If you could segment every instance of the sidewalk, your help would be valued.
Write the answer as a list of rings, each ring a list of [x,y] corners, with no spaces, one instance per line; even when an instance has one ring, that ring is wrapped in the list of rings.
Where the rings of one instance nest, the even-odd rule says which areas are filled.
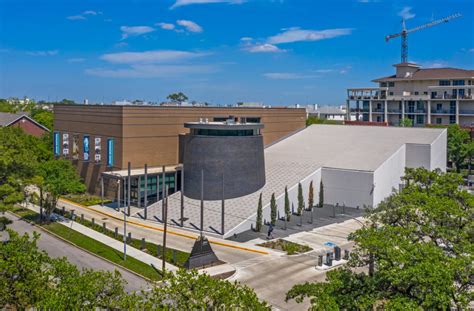
[[[58,218],[57,222],[93,239],[102,243],[118,251],[123,252],[123,242],[121,242],[89,228],[71,220],[55,214]],[[156,269],[161,270],[162,264],[162,260],[139,250],[127,244],[126,252],[127,250],[127,256],[132,257],[146,264],[153,265]],[[166,269],[173,272],[177,271],[179,268],[169,263],[166,263]],[[39,207],[32,204],[28,204],[28,208],[33,210],[39,213]]]

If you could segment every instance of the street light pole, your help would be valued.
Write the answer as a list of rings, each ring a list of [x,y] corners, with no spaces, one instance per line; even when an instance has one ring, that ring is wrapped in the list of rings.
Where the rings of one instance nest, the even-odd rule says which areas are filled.
[[[168,199],[168,185],[166,185],[166,190],[164,190],[163,203],[164,201],[164,216],[163,220],[164,224],[163,243],[162,265],[162,267],[163,277],[165,274],[165,266],[166,260],[165,262],[166,252],[166,247],[167,227],[167,219]]]
[[[124,257],[123,257],[125,262],[126,258],[126,251],[127,239],[126,220],[126,214],[125,207],[126,205],[124,204],[123,217],[124,215],[124,224],[123,229],[124,227],[123,237],[124,251],[123,253]],[[120,197],[120,178],[118,181],[118,185],[119,195]],[[120,200],[118,200],[118,209],[120,212]],[[124,189],[125,191],[125,187],[123,187]]]

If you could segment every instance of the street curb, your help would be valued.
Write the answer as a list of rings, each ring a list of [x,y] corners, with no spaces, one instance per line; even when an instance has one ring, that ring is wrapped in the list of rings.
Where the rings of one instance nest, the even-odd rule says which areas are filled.
[[[268,252],[254,249],[230,244],[217,241],[210,239],[208,241],[212,244],[218,245],[231,248],[238,249],[250,252],[258,253],[260,254],[267,255],[270,253]],[[122,220],[115,216],[95,209],[63,198],[59,200],[70,204],[75,205],[82,208],[113,218],[117,220]],[[133,221],[128,220],[127,223],[128,223],[145,228],[162,232],[165,230],[152,226]],[[191,235],[186,234],[168,230],[167,229],[167,233],[188,238],[195,240],[198,238]]]
[[[156,281],[154,281],[136,272],[118,264],[113,262],[90,251],[81,247],[70,241],[54,233],[43,227],[36,224],[25,219],[19,215],[11,211],[6,212],[17,217],[21,220],[26,222],[43,231],[50,235],[63,241],[81,250],[90,254],[97,258],[105,261],[117,267],[137,276],[144,279],[145,280],[150,283],[159,283]]]

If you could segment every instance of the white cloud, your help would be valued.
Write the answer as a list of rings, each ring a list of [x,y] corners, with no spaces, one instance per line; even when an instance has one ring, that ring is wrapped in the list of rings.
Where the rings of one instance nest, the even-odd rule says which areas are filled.
[[[58,54],[60,52],[57,50],[49,50],[45,51],[30,51],[25,53],[29,55],[32,56],[54,56]]]
[[[71,58],[67,59],[67,62],[72,63],[76,63],[83,62],[86,60],[83,58]]]
[[[86,18],[84,16],[80,15],[73,15],[75,16],[70,16],[66,17],[67,19],[72,20],[86,20]]]
[[[125,39],[132,36],[137,36],[149,33],[155,31],[155,29],[151,27],[147,26],[121,26],[120,29],[122,32],[122,39]]]
[[[90,10],[86,10],[88,11],[85,11],[81,14],[86,15],[99,15],[103,13],[101,12]]]
[[[308,30],[297,28],[290,28],[277,35],[268,38],[268,43],[273,44],[278,44],[295,42],[304,41],[315,41],[333,38],[341,36],[348,35],[352,33],[352,29],[348,28],[331,29],[321,30]]]
[[[245,50],[252,53],[275,53],[286,52],[286,50],[280,48],[274,45],[266,43],[267,44],[263,44],[249,45],[244,47],[244,51]]]
[[[474,48],[472,48],[467,51],[471,52],[474,52]]]
[[[202,4],[217,3],[221,3],[240,4],[246,1],[244,0],[176,0],[176,2],[169,8],[172,9],[179,7],[196,4]]]
[[[170,50],[152,50],[154,51],[134,52],[125,52],[105,54],[101,56],[101,59],[111,63],[122,64],[149,64],[158,63],[173,62],[187,60],[196,58],[208,55],[208,53],[201,53],[184,51]]]
[[[173,30],[175,29],[175,25],[171,23],[166,23],[162,22],[160,23],[156,23],[155,25],[160,27],[161,29],[168,30]]]
[[[192,74],[214,73],[217,69],[213,66],[199,65],[133,65],[128,68],[120,69],[94,68],[86,69],[84,73],[91,75],[102,77],[125,78],[165,78],[185,76]]]
[[[314,78],[318,76],[313,75],[307,75],[295,73],[287,72],[272,72],[270,73],[265,73],[262,75],[268,79],[277,80],[294,80],[299,79]]]
[[[408,7],[405,7],[398,13],[398,17],[399,16],[405,19],[405,20],[414,18],[416,15],[412,12],[411,11],[412,8],[407,6]]]
[[[251,41],[253,41],[253,38],[251,37],[243,37],[239,40],[246,42]]]
[[[425,68],[441,68],[448,67],[448,63],[444,61],[440,60],[436,60],[432,61],[426,62],[421,62],[421,66]]]
[[[177,20],[176,23],[181,26],[186,28],[187,31],[192,32],[199,33],[203,31],[202,27],[196,23],[192,21],[188,20]]]

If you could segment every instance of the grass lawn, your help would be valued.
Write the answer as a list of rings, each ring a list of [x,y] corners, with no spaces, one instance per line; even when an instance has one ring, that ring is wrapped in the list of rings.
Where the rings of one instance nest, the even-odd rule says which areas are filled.
[[[101,203],[102,202],[101,197],[93,195],[85,194],[69,194],[62,197],[64,198],[71,201],[87,206],[97,205]],[[104,199],[104,204],[112,202],[112,201],[108,199]]]
[[[273,249],[281,250],[287,252],[288,255],[291,255],[299,253],[304,253],[312,250],[312,248],[306,245],[302,245],[297,243],[292,242],[281,239],[277,239],[279,240],[271,241],[258,245],[260,246],[267,247]]]
[[[132,257],[128,256],[126,261],[123,260],[123,253],[95,240],[61,224],[52,222],[52,223],[40,225],[41,226],[76,245],[93,253],[101,257],[109,260],[121,266],[131,270],[150,279],[155,280],[161,279],[161,274],[152,267]],[[26,220],[37,223],[39,214],[31,210],[19,207],[15,207],[12,211]]]

